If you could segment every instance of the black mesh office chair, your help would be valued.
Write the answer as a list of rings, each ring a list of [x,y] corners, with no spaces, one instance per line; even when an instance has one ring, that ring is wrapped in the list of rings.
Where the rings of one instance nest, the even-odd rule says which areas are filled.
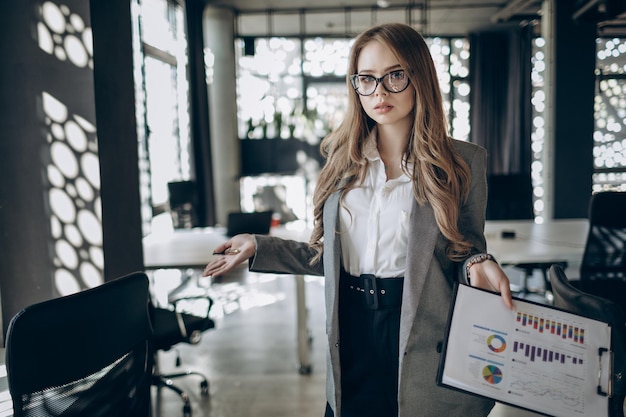
[[[27,307],[13,317],[8,327],[6,342],[6,369],[15,417],[112,417],[146,417],[150,415],[150,390],[152,367],[150,352],[151,329],[149,311],[148,277],[142,273],[135,273],[75,294],[46,301]]]
[[[613,357],[612,382],[612,394],[609,400],[609,417],[624,417],[624,400],[626,396],[626,320],[624,310],[618,305],[607,299],[584,292],[574,286],[568,279],[562,268],[557,265],[550,267],[549,273],[554,299],[554,305],[565,310],[594,319],[604,321],[612,324],[611,332]],[[620,296],[624,297],[626,294],[622,292]]]
[[[589,210],[589,228],[580,270],[580,281],[575,281],[575,286],[585,292],[608,299],[618,304],[626,310],[626,261],[626,192],[599,192],[591,196]]]
[[[591,198],[589,212],[589,229],[580,270],[580,277],[582,281],[613,279],[626,280],[626,192],[617,192],[611,191],[596,193]]]

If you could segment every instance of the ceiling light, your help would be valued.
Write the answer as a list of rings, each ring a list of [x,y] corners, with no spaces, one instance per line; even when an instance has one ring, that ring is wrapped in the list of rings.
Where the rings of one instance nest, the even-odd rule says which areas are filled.
[[[377,6],[381,8],[385,8],[389,7],[390,3],[390,1],[384,0],[377,0]]]

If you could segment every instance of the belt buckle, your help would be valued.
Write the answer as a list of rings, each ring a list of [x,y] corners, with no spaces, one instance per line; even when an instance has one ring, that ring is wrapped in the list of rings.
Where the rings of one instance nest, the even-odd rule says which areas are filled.
[[[377,310],[379,306],[378,299],[378,292],[376,280],[375,276],[371,274],[362,274],[361,277],[363,280],[363,284],[366,295],[366,303],[368,308],[373,310]]]

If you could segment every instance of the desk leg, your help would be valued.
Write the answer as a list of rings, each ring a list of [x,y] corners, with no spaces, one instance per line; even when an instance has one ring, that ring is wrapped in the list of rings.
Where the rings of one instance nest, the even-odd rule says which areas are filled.
[[[308,326],[308,317],[305,293],[305,281],[303,275],[295,275],[296,283],[297,311],[297,335],[298,345],[299,373],[303,375],[311,374],[312,368],[310,360],[310,340]]]

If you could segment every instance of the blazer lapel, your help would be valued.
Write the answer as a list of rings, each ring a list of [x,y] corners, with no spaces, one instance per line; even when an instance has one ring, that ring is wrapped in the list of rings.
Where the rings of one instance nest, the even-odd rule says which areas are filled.
[[[324,250],[323,257],[325,278],[326,306],[327,315],[326,319],[327,327],[327,331],[330,334],[338,329],[337,311],[338,305],[338,286],[340,271],[340,259],[341,251],[340,239],[336,232],[338,225],[338,221],[339,201],[341,193],[338,191],[330,195],[325,203],[323,216],[324,226]]]
[[[399,341],[400,352],[405,351],[410,333],[415,319],[425,281],[433,256],[436,243],[440,232],[437,225],[432,207],[428,204],[421,206],[414,201],[410,219],[407,249],[407,260],[403,290],[403,295]],[[403,355],[399,355],[402,360]]]

